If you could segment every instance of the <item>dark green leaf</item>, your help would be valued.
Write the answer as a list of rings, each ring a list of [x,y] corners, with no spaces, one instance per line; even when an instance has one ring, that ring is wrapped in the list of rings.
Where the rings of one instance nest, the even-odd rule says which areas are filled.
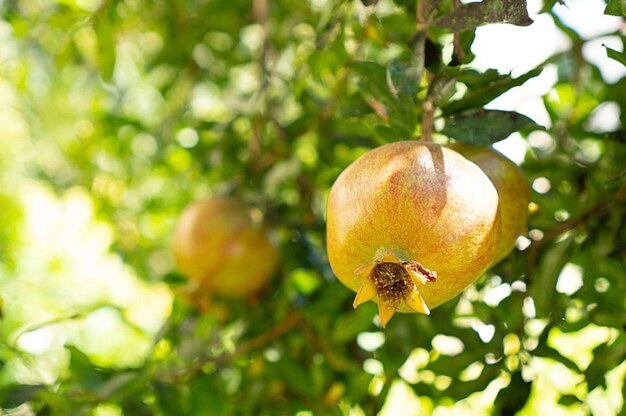
[[[429,94],[435,106],[440,108],[445,106],[449,102],[450,98],[457,92],[456,84],[457,80],[455,77],[442,76],[444,77],[438,77],[433,80],[429,89]]]
[[[0,406],[7,408],[11,408],[19,406],[24,403],[34,400],[39,392],[45,389],[45,387],[40,385],[24,385],[9,384],[0,386]]]
[[[606,49],[608,57],[613,59],[619,62],[623,65],[626,66],[626,53],[624,52],[620,52],[610,48],[605,45],[603,45]]]
[[[534,127],[538,126],[532,120],[525,116],[518,113],[493,110],[470,110],[446,118],[446,124],[442,132],[447,136],[462,142],[480,146],[491,144],[506,138],[512,133],[530,126]]]
[[[580,399],[573,395],[564,395],[559,398],[558,402],[559,404],[564,406],[568,406],[581,403]]]
[[[445,392],[453,396],[466,397],[471,394],[478,391],[484,390],[490,382],[496,378],[499,372],[497,363],[492,365],[486,365],[479,377],[473,380],[467,381],[456,381],[451,384]]]
[[[564,365],[575,372],[579,372],[580,370],[576,363],[567,358],[563,356],[557,351],[549,347],[545,344],[541,343],[536,349],[532,351],[533,355],[545,358],[549,358],[560,363]]]
[[[97,391],[102,385],[103,379],[101,374],[99,374],[87,356],[77,348],[69,345],[67,348],[70,352],[70,368],[72,372],[74,380],[83,388],[90,391]]]
[[[603,14],[618,16],[622,16],[626,17],[626,0],[609,0]]]
[[[358,61],[351,64],[351,68],[358,74],[362,82],[362,91],[367,94],[366,99],[368,104],[380,118],[391,125],[400,128],[404,131],[404,137],[409,138],[413,133],[417,119],[412,99],[406,94],[401,94],[397,96],[391,91],[388,79],[387,72],[385,68],[373,62]],[[406,81],[403,88],[410,88]]]
[[[589,385],[589,392],[599,385],[605,385],[605,374],[619,365],[626,360],[626,335],[623,331],[611,344],[602,344],[593,350],[594,359],[584,373]]]
[[[521,372],[518,371],[511,374],[511,379],[509,385],[498,393],[495,403],[496,413],[503,415],[514,415],[523,408],[527,401],[531,391],[532,381],[525,381],[522,377]]]
[[[469,109],[482,107],[512,88],[522,85],[528,80],[540,74],[542,69],[538,68],[516,78],[512,78],[508,75],[500,75],[494,70],[488,71],[484,74],[468,71],[459,76],[459,81],[464,83],[468,86],[469,90],[461,100],[452,102],[442,109],[445,116]]]
[[[435,361],[430,363],[427,368],[437,374],[445,375],[456,378],[459,374],[471,364],[478,361],[475,352],[466,350],[461,353],[453,357],[441,356]]]
[[[423,67],[421,68],[415,62],[407,63],[397,60],[391,62],[387,68],[387,74],[389,86],[392,93],[396,96],[400,94],[414,95],[418,91],[420,83],[422,77]]]
[[[157,383],[154,386],[157,397],[159,407],[163,412],[165,414],[188,414],[188,405],[189,401],[185,390],[184,390],[178,385],[173,385]]]

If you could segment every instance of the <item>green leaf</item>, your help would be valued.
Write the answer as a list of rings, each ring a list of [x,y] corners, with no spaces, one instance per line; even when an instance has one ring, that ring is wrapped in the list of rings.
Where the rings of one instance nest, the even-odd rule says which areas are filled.
[[[154,383],[154,388],[157,395],[159,408],[163,411],[164,414],[187,414],[189,405],[189,401],[188,396],[179,385],[172,385],[161,383]]]
[[[343,343],[351,341],[361,332],[371,329],[372,325],[373,312],[372,307],[360,307],[355,310],[348,311],[340,316],[336,321],[333,328],[331,339],[334,343]]]
[[[366,100],[371,108],[389,125],[397,127],[403,130],[405,136],[412,136],[417,121],[417,117],[412,99],[406,94],[395,95],[390,88],[387,76],[387,70],[377,63],[365,61],[352,62],[351,67],[360,77],[362,90],[366,95]],[[409,83],[406,77],[402,88],[410,90]],[[400,82],[398,77],[395,82]]]
[[[458,377],[459,374],[471,364],[477,361],[477,354],[473,351],[466,350],[461,353],[453,357],[441,356],[435,361],[428,364],[428,369],[438,374],[445,375],[452,377]]]
[[[393,103],[396,99],[390,90],[387,83],[387,76],[385,68],[375,62],[365,61],[356,61],[351,64],[352,70],[358,74],[363,84],[362,83],[364,90],[376,98],[386,103]]]
[[[435,106],[440,108],[444,106],[448,103],[450,99],[457,91],[456,84],[458,78],[455,77],[442,76],[444,77],[436,77],[431,84],[429,90],[429,94]]]
[[[569,395],[564,395],[559,398],[558,403],[561,405],[566,406],[570,406],[572,405],[581,403],[579,399],[574,395],[571,395],[567,394]]]
[[[522,85],[528,80],[540,74],[542,69],[538,68],[516,78],[506,75],[500,75],[494,70],[490,70],[484,73],[479,73],[472,71],[467,71],[459,76],[458,80],[468,86],[468,91],[461,100],[452,102],[442,109],[444,115],[451,115],[469,109],[482,107],[512,88]]]
[[[77,382],[84,389],[91,391],[96,391],[102,386],[103,380],[102,375],[99,374],[89,359],[84,353],[75,347],[71,346],[66,347],[70,352],[70,369],[73,376],[73,381]]]
[[[277,364],[276,369],[282,380],[284,380],[289,389],[302,397],[307,398],[314,397],[317,393],[314,388],[309,370],[304,365],[304,363],[300,362],[289,356],[284,356]]]
[[[522,409],[527,401],[531,391],[532,383],[524,380],[521,375],[521,372],[518,371],[511,374],[511,379],[509,385],[498,393],[495,403],[495,407],[498,411],[494,412],[494,414],[507,415],[513,415]]]
[[[532,285],[530,289],[530,293],[534,301],[537,315],[537,317],[543,317],[548,315],[554,306],[554,300],[556,293],[556,282],[560,271],[566,262],[568,257],[570,247],[574,239],[570,236],[564,240],[553,245],[545,251],[541,259],[538,269],[533,276]]]
[[[585,375],[589,388],[589,392],[599,385],[605,385],[605,374],[619,365],[626,360],[626,336],[623,332],[610,344],[602,344],[593,350],[594,359],[586,370]]]
[[[602,45],[606,48],[608,57],[613,59],[621,63],[622,65],[626,66],[626,53],[624,52],[620,52],[610,48],[605,45]]]
[[[105,81],[109,82],[112,78],[116,60],[116,43],[115,36],[116,26],[114,21],[115,11],[115,4],[108,4],[106,9],[100,12],[94,20],[94,30],[97,36],[98,50],[98,65],[100,74]]]
[[[494,364],[490,365],[486,365],[478,378],[468,381],[456,381],[450,385],[445,392],[453,397],[466,397],[475,392],[483,390],[487,387],[487,385],[497,377],[500,370],[498,364]]]
[[[556,4],[558,3],[561,5],[565,5],[564,1],[566,0],[543,0],[543,5],[540,12],[543,13],[549,13]]]
[[[37,395],[40,391],[45,390],[45,387],[40,385],[21,385],[10,384],[6,385],[0,386],[0,403],[3,408],[10,408],[17,407],[24,403],[34,400]]]
[[[527,26],[534,22],[530,19],[526,6],[526,2],[513,0],[483,0],[482,2],[476,3],[471,3],[460,7],[452,13],[442,16],[434,21],[435,26],[442,27],[454,32],[458,32],[472,30],[481,25],[491,23],[507,23],[520,26]]]
[[[622,16],[626,17],[626,0],[609,0],[607,5],[604,11],[604,14],[618,16]]]
[[[189,385],[189,399],[190,414],[198,415],[205,414],[213,414],[218,415],[227,414],[227,406],[225,394],[219,391],[216,378],[208,375],[202,375],[192,381]]]
[[[414,62],[407,63],[397,60],[393,60],[387,68],[387,78],[391,92],[396,96],[400,94],[414,95],[418,92],[423,70],[423,66],[421,67]]]
[[[549,347],[544,343],[540,343],[536,349],[532,351],[533,355],[538,357],[549,358],[553,360],[562,364],[575,372],[579,372],[580,370],[576,363],[575,363],[568,358],[562,355],[557,351]]]
[[[471,110],[446,118],[446,125],[441,132],[447,136],[462,142],[480,146],[491,144],[504,139],[512,133],[529,126],[538,126],[531,119],[518,113],[495,110]]]

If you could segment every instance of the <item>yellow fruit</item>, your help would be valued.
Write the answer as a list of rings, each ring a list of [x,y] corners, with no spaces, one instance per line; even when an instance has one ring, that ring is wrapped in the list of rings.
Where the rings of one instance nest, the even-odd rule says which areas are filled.
[[[354,307],[370,299],[378,302],[381,320],[384,327],[396,311],[428,313],[432,309],[457,295],[483,273],[493,261],[500,237],[500,218],[497,192],[487,176],[474,164],[450,149],[429,143],[406,141],[384,145],[368,152],[343,171],[332,187],[327,204],[327,249],[332,269],[342,283],[357,293]]]
[[[204,291],[228,297],[240,297],[256,292],[267,284],[274,272],[278,263],[278,252],[268,237],[268,232],[265,226],[251,215],[251,209],[238,200],[230,198],[217,198],[203,200],[190,204],[183,212],[176,227],[172,242],[172,250],[180,271]]]
[[[493,264],[498,263],[512,251],[519,236],[526,232],[528,217],[528,206],[530,202],[530,185],[524,171],[503,155],[491,147],[478,147],[460,143],[456,143],[449,146],[480,167],[483,172],[487,175],[495,187],[499,195],[502,231],[499,246]]]

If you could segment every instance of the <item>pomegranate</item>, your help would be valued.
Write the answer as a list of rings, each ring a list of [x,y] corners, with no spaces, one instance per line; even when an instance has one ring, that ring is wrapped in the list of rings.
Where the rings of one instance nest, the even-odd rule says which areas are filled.
[[[369,300],[377,301],[381,322],[384,327],[397,311],[429,314],[431,309],[454,297],[481,275],[493,261],[498,246],[501,226],[497,192],[490,180],[478,167],[453,150],[433,144],[414,141],[403,141],[385,145],[370,151],[355,161],[343,171],[332,186],[327,205],[327,250],[332,269],[342,283],[357,293],[354,303],[354,308]]]
[[[461,143],[456,143],[448,147],[458,152],[481,168],[495,186],[499,196],[502,229],[499,246],[493,264],[498,263],[512,251],[519,236],[526,232],[528,217],[528,205],[530,201],[530,184],[523,170],[503,155],[491,147],[478,147]]]
[[[195,202],[186,207],[179,220],[173,236],[172,248],[179,270],[203,291],[229,297],[241,297],[256,292],[267,284],[275,270],[278,263],[278,251],[268,238],[268,231],[260,220],[260,215],[253,215],[253,211],[239,200],[231,198],[215,198]]]

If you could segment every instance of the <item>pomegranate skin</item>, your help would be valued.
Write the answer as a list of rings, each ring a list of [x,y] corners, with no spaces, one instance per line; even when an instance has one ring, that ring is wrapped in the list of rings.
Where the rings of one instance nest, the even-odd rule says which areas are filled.
[[[266,227],[253,219],[250,208],[235,198],[214,198],[191,203],[183,212],[176,226],[172,241],[172,249],[179,269],[185,275],[203,292],[212,293],[231,298],[241,297],[256,292],[266,285],[273,275],[279,260],[278,251],[270,241]]]
[[[341,282],[356,293],[365,281],[364,276],[355,274],[355,270],[383,258],[397,257],[400,261],[417,262],[437,274],[436,281],[415,286],[430,310],[454,297],[481,275],[493,261],[499,241],[501,227],[497,193],[492,183],[478,167],[453,150],[433,144],[414,141],[402,141],[384,145],[370,151],[355,161],[339,175],[330,192],[327,205],[327,250],[332,269]],[[402,312],[415,312],[403,302],[397,309]],[[372,298],[378,303],[379,296]]]
[[[528,207],[530,200],[530,184],[523,170],[510,160],[496,150],[491,147],[480,147],[459,143],[448,146],[461,154],[469,160],[479,166],[495,186],[499,196],[502,229],[500,242],[493,264],[498,263],[512,251],[519,236],[526,233],[528,218]]]

